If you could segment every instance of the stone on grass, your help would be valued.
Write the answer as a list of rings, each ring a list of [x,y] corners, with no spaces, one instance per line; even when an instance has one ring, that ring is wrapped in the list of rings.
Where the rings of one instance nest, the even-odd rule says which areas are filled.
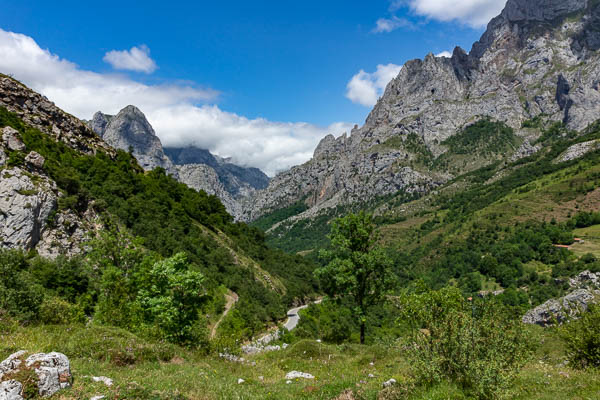
[[[308,379],[314,379],[314,376],[308,373],[301,372],[297,371],[292,371],[288,373],[285,378],[288,379],[295,379],[299,378]]]
[[[392,379],[389,380],[383,383],[383,387],[386,388],[390,387],[396,384],[396,380],[392,378]]]
[[[109,387],[113,385],[113,380],[107,377],[103,376],[98,376],[100,377],[92,377],[92,380],[95,382],[101,382],[105,384],[105,385]]]
[[[243,379],[239,378],[237,382],[238,384],[242,384],[246,381]]]
[[[68,358],[63,354],[54,352],[46,354],[42,353],[34,354],[25,359],[26,351],[21,351],[11,355],[0,364],[0,381],[3,377],[30,371],[32,371],[37,377],[36,388],[40,396],[45,397],[49,397],[61,390],[71,386],[72,376],[70,370],[70,364]],[[20,394],[23,390],[22,383],[15,380],[7,380],[2,383],[0,394],[0,400],[21,400]],[[18,393],[18,397],[14,397],[14,393]],[[16,387],[20,387],[18,392]]]
[[[25,161],[36,168],[40,169],[44,166],[45,160],[45,158],[38,153],[34,151],[32,151],[25,157]]]

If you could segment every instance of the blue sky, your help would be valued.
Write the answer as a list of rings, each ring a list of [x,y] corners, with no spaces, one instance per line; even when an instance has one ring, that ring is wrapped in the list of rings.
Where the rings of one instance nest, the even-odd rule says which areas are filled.
[[[291,1],[282,0],[258,2],[238,1],[221,2],[146,1],[141,5],[133,2],[25,1],[3,4],[0,22],[0,72],[12,74],[77,116],[89,119],[95,109],[113,113],[133,101],[148,115],[162,141],[168,145],[198,144],[224,156],[232,156],[240,163],[259,167],[271,174],[307,160],[319,139],[329,132],[339,134],[355,123],[362,124],[376,97],[406,60],[451,50],[457,45],[469,50],[472,43],[480,37],[486,21],[502,9],[504,0],[449,0]],[[389,66],[376,74],[379,66]],[[133,92],[121,96],[119,90]]]

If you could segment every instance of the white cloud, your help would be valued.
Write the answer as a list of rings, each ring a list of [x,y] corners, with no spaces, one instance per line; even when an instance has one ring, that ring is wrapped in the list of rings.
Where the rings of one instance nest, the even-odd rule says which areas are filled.
[[[375,106],[379,98],[383,93],[388,83],[398,75],[402,67],[394,64],[388,64],[386,65],[378,65],[377,70],[373,73],[368,73],[363,70],[353,76],[347,85],[346,97],[353,102],[369,107]]]
[[[437,54],[436,53],[436,57],[443,57],[450,58],[452,57],[452,53],[449,51],[443,51]]]
[[[446,22],[451,21],[458,21],[472,27],[479,28],[486,26],[489,21],[503,10],[507,0],[394,0],[392,3],[392,10],[396,10],[402,7],[407,6],[418,15],[437,20]]]
[[[90,119],[94,112],[100,110],[109,114],[115,114],[129,104],[137,105],[146,115],[164,144],[170,146],[195,144],[208,149],[222,156],[232,156],[237,163],[260,168],[270,175],[308,160],[322,137],[329,133],[337,135],[350,130],[351,124],[335,124],[329,127],[321,127],[305,123],[274,122],[263,119],[251,119],[221,110],[218,106],[206,104],[215,101],[219,94],[216,90],[199,88],[189,85],[147,85],[121,75],[113,74],[102,74],[81,69],[75,64],[63,59],[47,50],[41,49],[31,37],[0,30],[0,72],[12,75],[35,90],[45,95],[66,111],[82,119]]]
[[[398,18],[397,16],[393,16],[389,19],[385,18],[381,18],[376,22],[376,26],[373,31],[375,33],[388,33],[400,28],[414,29],[414,24],[410,21],[404,18]]]
[[[115,69],[122,70],[128,70],[149,73],[153,72],[158,68],[154,60],[150,58],[150,51],[148,47],[144,45],[137,47],[133,47],[129,50],[121,50],[123,51],[113,50],[106,53],[102,60],[109,64]]]

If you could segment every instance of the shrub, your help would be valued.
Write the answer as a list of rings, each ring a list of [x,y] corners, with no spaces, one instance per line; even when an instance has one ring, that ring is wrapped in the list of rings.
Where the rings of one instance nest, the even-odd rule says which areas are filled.
[[[205,291],[202,284],[205,278],[198,272],[189,270],[185,254],[179,253],[171,258],[155,263],[148,275],[147,281],[147,287],[139,291],[138,300],[144,313],[145,322],[157,329],[160,335],[175,343],[195,345],[199,339],[200,330],[198,328],[198,309],[205,299]]]
[[[60,324],[79,323],[83,323],[87,320],[83,309],[79,306],[68,302],[58,297],[46,297],[40,306],[39,315],[40,322],[47,324]]]
[[[4,310],[11,316],[22,322],[35,322],[38,318],[40,305],[43,299],[42,287],[36,283],[27,271],[27,264],[25,256],[22,252],[14,250],[0,251],[0,286],[0,309]]]
[[[498,302],[481,300],[474,302],[465,300],[458,288],[448,288],[438,291],[426,291],[415,295],[405,296],[401,299],[402,317],[414,325],[409,347],[409,354],[414,366],[414,372],[419,382],[423,384],[433,385],[449,381],[457,384],[480,399],[490,399],[502,397],[517,374],[527,360],[530,353],[530,347],[519,320],[513,316]]]
[[[570,361],[574,366],[579,368],[594,367],[600,367],[600,305],[595,304],[591,304],[587,312],[583,313],[579,320],[573,321],[563,327],[561,331],[561,336],[567,346]]]

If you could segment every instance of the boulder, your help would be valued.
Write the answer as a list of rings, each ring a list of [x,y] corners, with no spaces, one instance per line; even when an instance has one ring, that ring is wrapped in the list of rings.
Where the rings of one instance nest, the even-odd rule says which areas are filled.
[[[2,134],[2,140],[8,149],[14,151],[21,151],[25,150],[25,144],[21,140],[19,136],[19,132],[11,127],[3,127]]]
[[[0,388],[0,400],[17,400],[22,399],[21,395],[24,389],[21,383],[12,378],[20,373],[29,371],[33,371],[37,377],[36,388],[40,396],[45,397],[49,397],[61,390],[70,387],[72,382],[72,377],[70,369],[70,363],[67,357],[63,354],[54,352],[50,353],[37,353],[32,355],[25,359],[26,353],[24,350],[11,355],[0,364],[0,381],[2,381]]]
[[[600,295],[600,291],[594,291],[586,289],[579,289],[559,299],[552,299],[537,307],[527,312],[522,318],[522,322],[528,324],[536,324],[542,326],[549,326],[556,322],[560,323],[564,322],[570,318],[576,318],[581,311],[587,310],[589,304],[594,301]]]
[[[32,151],[26,156],[25,161],[34,167],[40,169],[44,166],[45,160],[45,158],[38,153],[34,151]]]
[[[23,397],[21,395],[23,388],[21,383],[15,380],[9,380],[7,381],[0,382],[0,400],[23,400]]]

